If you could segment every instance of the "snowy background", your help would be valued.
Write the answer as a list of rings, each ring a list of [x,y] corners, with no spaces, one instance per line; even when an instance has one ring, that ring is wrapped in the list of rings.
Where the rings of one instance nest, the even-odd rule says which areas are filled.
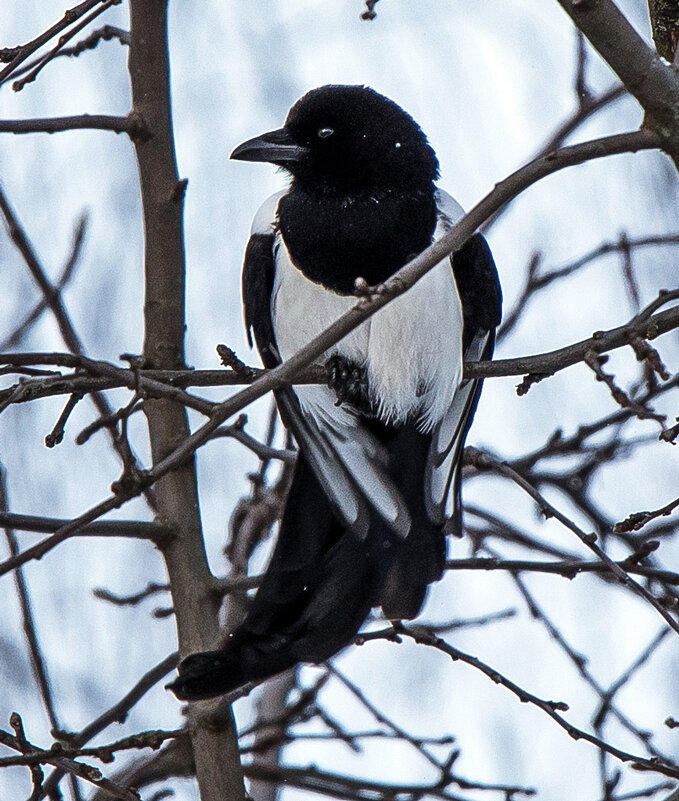
[[[500,180],[531,157],[575,109],[573,81],[577,52],[572,24],[555,2],[487,0],[473,2],[381,0],[374,22],[361,21],[359,0],[173,3],[171,10],[172,89],[179,173],[189,180],[186,202],[188,365],[217,368],[216,342],[225,342],[252,363],[242,330],[239,268],[252,216],[263,198],[282,185],[283,177],[267,166],[228,161],[238,142],[281,125],[289,107],[307,89],[327,83],[366,83],[399,103],[419,122],[439,156],[442,186],[469,208]],[[86,130],[53,135],[1,136],[0,181],[51,277],[57,277],[69,251],[74,222],[84,209],[90,216],[83,258],[63,298],[90,355],[115,361],[122,352],[139,353],[142,346],[142,234],[135,158],[126,136]],[[542,799],[601,797],[596,749],[573,741],[550,720],[470,668],[416,646],[373,643],[346,651],[336,662],[373,700],[413,734],[454,735],[462,752],[455,769],[471,779],[534,786]],[[121,697],[140,675],[176,648],[173,620],[151,617],[164,596],[121,610],[91,596],[97,586],[125,595],[166,579],[161,558],[151,545],[131,540],[75,538],[25,568],[62,725],[77,731]],[[662,155],[646,153],[600,160],[553,176],[526,192],[488,234],[510,310],[532,253],[540,249],[548,266],[559,266],[625,231],[634,236],[678,231],[677,178]],[[423,620],[475,617],[512,607],[521,613],[491,626],[454,633],[453,644],[480,657],[533,693],[570,704],[569,721],[589,730],[595,699],[537,622],[531,621],[508,575],[454,572],[433,589]],[[120,468],[101,432],[79,448],[73,438],[93,418],[93,406],[81,402],[71,418],[64,443],[47,453],[42,444],[64,405],[61,398],[8,408],[0,417],[0,451],[13,511],[68,519],[105,497]],[[614,680],[660,630],[662,619],[628,593],[586,575],[572,582],[556,577],[530,575],[525,580],[577,650],[590,656],[589,670],[605,685]],[[514,378],[488,380],[470,440],[508,458],[536,448],[558,426],[568,433],[615,408],[607,390],[579,365],[517,397]],[[620,276],[619,257],[603,258],[536,301],[496,356],[513,357],[555,348],[623,323],[635,314]],[[130,104],[125,48],[113,40],[76,59],[58,59],[20,93],[0,88],[0,119],[90,113],[127,114]],[[0,578],[0,728],[14,709],[22,714],[29,738],[46,746],[49,727],[31,674],[12,575]],[[222,439],[203,448],[198,461],[207,550],[216,575],[227,572],[222,553],[231,509],[249,489],[246,474],[258,461],[237,443]],[[607,514],[619,521],[634,511],[659,507],[677,495],[677,451],[653,445],[604,475],[596,497]],[[678,713],[676,636],[672,634],[618,700],[638,726],[660,732],[657,745],[679,759],[679,734],[661,725],[666,716]],[[286,751],[287,761],[396,781],[425,782],[433,769],[405,747],[378,741],[356,756],[346,746],[297,744]],[[465,498],[525,527],[561,549],[586,556],[573,536],[553,522],[541,522],[526,497],[499,479],[468,480]],[[0,234],[0,340],[40,296],[4,229]],[[0,47],[28,41],[63,15],[64,5],[54,0],[21,0],[0,6]],[[105,731],[101,743],[146,728],[179,726],[179,703],[159,685],[135,709],[126,725]],[[643,305],[677,282],[677,249],[645,248],[635,259]],[[643,115],[634,101],[623,98],[576,131],[574,141],[637,128]],[[356,728],[370,724],[339,684],[327,688],[327,707]],[[63,350],[57,327],[48,313],[20,346],[26,350]],[[26,769],[0,771],[0,801],[16,801],[31,794]],[[616,79],[594,54],[587,74],[592,91],[605,90]],[[649,36],[645,2],[628,0],[620,5],[642,35]],[[268,399],[249,410],[251,433],[264,435]],[[621,380],[634,375],[634,357],[626,353],[610,360]],[[628,772],[619,792],[653,784],[654,778]],[[676,334],[661,346],[671,371],[679,364]],[[191,782],[171,782],[180,801],[198,798]],[[125,3],[99,20],[127,28]],[[132,436],[146,463],[142,418],[132,423]],[[610,740],[639,753],[639,743],[612,729]],[[251,721],[251,699],[236,703],[239,724]],[[120,511],[120,517],[149,516],[139,500]],[[627,436],[653,433],[652,423],[632,422]],[[453,556],[469,555],[469,542],[453,542]],[[40,536],[18,532],[23,548]],[[113,404],[127,402],[123,392],[111,394]],[[570,512],[567,502],[554,493],[552,499]]]

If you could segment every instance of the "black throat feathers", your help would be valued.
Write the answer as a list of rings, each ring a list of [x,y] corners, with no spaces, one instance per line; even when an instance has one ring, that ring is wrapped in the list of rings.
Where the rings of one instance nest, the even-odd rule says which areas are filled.
[[[294,264],[309,279],[339,294],[352,294],[356,280],[359,276],[372,285],[384,282],[413,257],[431,244],[436,224],[437,214],[434,186],[412,191],[401,189],[361,189],[352,194],[310,192],[295,183],[279,203],[279,225],[283,239]]]

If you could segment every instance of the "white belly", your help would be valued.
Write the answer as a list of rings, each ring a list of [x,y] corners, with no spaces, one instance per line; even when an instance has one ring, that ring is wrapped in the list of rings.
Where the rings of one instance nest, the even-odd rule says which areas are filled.
[[[389,303],[328,351],[325,358],[336,353],[367,369],[370,392],[382,421],[396,423],[415,418],[422,429],[429,429],[443,417],[461,380],[462,372],[461,334],[462,330],[462,310],[449,260],[445,259],[406,293]],[[287,359],[358,302],[355,297],[338,295],[307,279],[293,264],[278,233],[275,283],[272,296],[272,316],[279,350],[283,359]],[[345,410],[334,411],[334,393],[326,387],[298,386],[296,391],[303,409],[315,417],[337,417],[347,424],[350,417]]]

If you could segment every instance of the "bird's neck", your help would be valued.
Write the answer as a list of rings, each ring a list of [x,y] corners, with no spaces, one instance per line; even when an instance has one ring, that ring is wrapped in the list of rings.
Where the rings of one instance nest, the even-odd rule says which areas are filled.
[[[379,284],[391,276],[411,258],[431,243],[436,223],[436,205],[433,185],[419,190],[364,190],[348,193],[312,192],[293,183],[291,189],[281,200],[279,206],[279,226],[285,243],[294,264],[311,280],[341,294],[352,294],[357,277],[361,277],[371,285]]]

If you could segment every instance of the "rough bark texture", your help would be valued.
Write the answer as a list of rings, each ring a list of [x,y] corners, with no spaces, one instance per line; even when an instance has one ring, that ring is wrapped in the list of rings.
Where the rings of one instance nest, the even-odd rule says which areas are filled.
[[[167,0],[131,0],[131,40],[129,64],[134,110],[148,128],[151,137],[136,140],[145,229],[145,332],[144,355],[147,365],[164,369],[181,368],[184,363],[184,282],[185,264],[182,221],[184,185],[178,178],[174,148],[170,103],[167,28]],[[155,487],[160,518],[176,532],[162,547],[169,577],[178,632],[179,648],[181,655],[211,647],[218,636],[217,607],[202,537],[194,459],[189,460],[162,478]],[[202,801],[238,801],[245,798],[233,719],[230,713],[206,722],[208,705],[193,705],[188,713],[198,782]],[[145,405],[154,462],[160,460],[180,444],[190,433],[184,407],[169,400],[152,400]],[[176,702],[168,696],[168,704]]]
[[[675,59],[679,37],[679,0],[649,0],[649,10],[654,40],[658,53],[670,63]]]

